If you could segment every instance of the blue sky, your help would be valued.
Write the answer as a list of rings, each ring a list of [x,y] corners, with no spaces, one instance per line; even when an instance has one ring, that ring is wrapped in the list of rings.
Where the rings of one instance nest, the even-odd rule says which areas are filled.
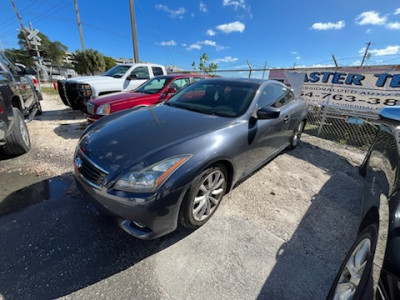
[[[203,52],[218,64],[219,69],[234,69],[247,68],[247,59],[253,68],[263,68],[265,61],[268,67],[291,67],[295,64],[299,66],[332,65],[332,53],[336,57],[339,65],[355,65],[360,64],[367,42],[371,42],[370,52],[371,56],[365,64],[400,64],[400,0],[364,0],[338,1],[305,0],[301,1],[289,0],[284,1],[274,0],[215,0],[211,1],[185,0],[135,0],[135,5],[139,53],[140,60],[168,65],[176,65],[184,69],[191,69],[191,63],[198,60]],[[93,48],[108,56],[128,58],[133,57],[128,0],[98,1],[78,0],[86,48]],[[53,40],[58,40],[67,46],[70,52],[81,48],[74,7],[73,0],[14,0],[26,27],[31,20],[34,26]],[[0,2],[0,42],[3,48],[18,48],[16,36],[19,24],[15,16],[10,0]]]

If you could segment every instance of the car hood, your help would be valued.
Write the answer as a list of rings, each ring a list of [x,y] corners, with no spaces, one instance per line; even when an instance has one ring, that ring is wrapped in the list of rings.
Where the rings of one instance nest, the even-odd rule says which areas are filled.
[[[99,106],[106,103],[110,104],[123,101],[130,100],[141,100],[154,97],[156,95],[150,94],[140,93],[132,91],[129,91],[125,92],[121,92],[115,93],[108,95],[102,96],[91,101],[95,106]]]
[[[111,172],[118,170],[125,167],[129,167],[136,163],[140,162],[155,153],[188,140],[229,125],[233,123],[234,119],[221,117],[199,113],[163,105],[157,106],[124,113],[117,117],[110,115],[112,121],[101,120],[97,127],[95,122],[92,128],[86,132],[80,143],[80,148],[90,159],[103,168]],[[168,153],[167,156],[177,155],[182,153]]]
[[[81,77],[77,77],[73,78],[67,80],[68,83],[74,83],[91,84],[96,83],[96,85],[103,83],[108,83],[111,81],[121,81],[121,78],[115,78],[108,76],[85,76]]]

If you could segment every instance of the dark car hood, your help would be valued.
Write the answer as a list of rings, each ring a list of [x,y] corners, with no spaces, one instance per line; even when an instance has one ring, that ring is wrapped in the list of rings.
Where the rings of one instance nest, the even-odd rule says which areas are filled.
[[[84,153],[96,163],[103,168],[110,171],[114,171],[123,167],[128,167],[133,163],[141,160],[155,152],[159,151],[170,146],[221,128],[233,123],[234,119],[214,116],[176,108],[165,105],[160,105],[154,107],[142,109],[123,114],[117,117],[109,116],[115,118],[111,121],[101,120],[101,125],[95,126],[86,133],[81,142],[80,146]],[[176,155],[181,153],[175,153],[171,155]]]
[[[118,102],[129,100],[140,100],[155,97],[153,96],[155,95],[151,94],[140,93],[132,91],[128,91],[124,92],[121,92],[115,93],[108,95],[102,96],[91,101],[95,106],[99,106],[103,104],[112,104]]]

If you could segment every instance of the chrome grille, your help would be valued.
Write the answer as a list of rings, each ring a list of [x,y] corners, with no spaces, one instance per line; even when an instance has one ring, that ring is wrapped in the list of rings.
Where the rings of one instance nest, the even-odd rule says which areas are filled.
[[[92,185],[93,186],[98,188],[101,185],[108,174],[108,172],[102,169],[93,162],[84,154],[80,151],[79,150],[77,156],[76,154],[75,162],[75,166],[79,172],[81,176],[87,183]]]
[[[94,115],[95,113],[95,106],[91,103],[89,102],[87,105],[87,110],[88,114]]]

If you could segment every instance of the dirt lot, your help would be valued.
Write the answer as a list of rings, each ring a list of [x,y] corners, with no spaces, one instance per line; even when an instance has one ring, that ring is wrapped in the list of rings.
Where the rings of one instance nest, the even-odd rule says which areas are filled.
[[[364,158],[363,152],[305,134],[299,147],[292,151],[286,151],[241,184],[225,197],[218,211],[208,223],[196,231],[180,230],[156,241],[144,242],[132,238],[107,221],[95,217],[85,209],[84,201],[75,189],[71,174],[73,153],[79,136],[87,124],[80,112],[75,112],[64,106],[57,96],[45,95],[42,105],[44,114],[28,124],[32,142],[32,151],[18,158],[0,160],[0,201],[11,202],[18,198],[33,204],[23,209],[0,218],[0,233],[5,246],[0,251],[0,265],[7,266],[0,276],[0,299],[26,298],[41,299],[64,297],[70,299],[94,298],[219,299],[306,299],[321,299],[325,297],[341,260],[355,237],[362,181],[357,168]],[[53,197],[35,193],[22,195],[20,189],[30,185],[35,190],[44,183],[62,181]]]

